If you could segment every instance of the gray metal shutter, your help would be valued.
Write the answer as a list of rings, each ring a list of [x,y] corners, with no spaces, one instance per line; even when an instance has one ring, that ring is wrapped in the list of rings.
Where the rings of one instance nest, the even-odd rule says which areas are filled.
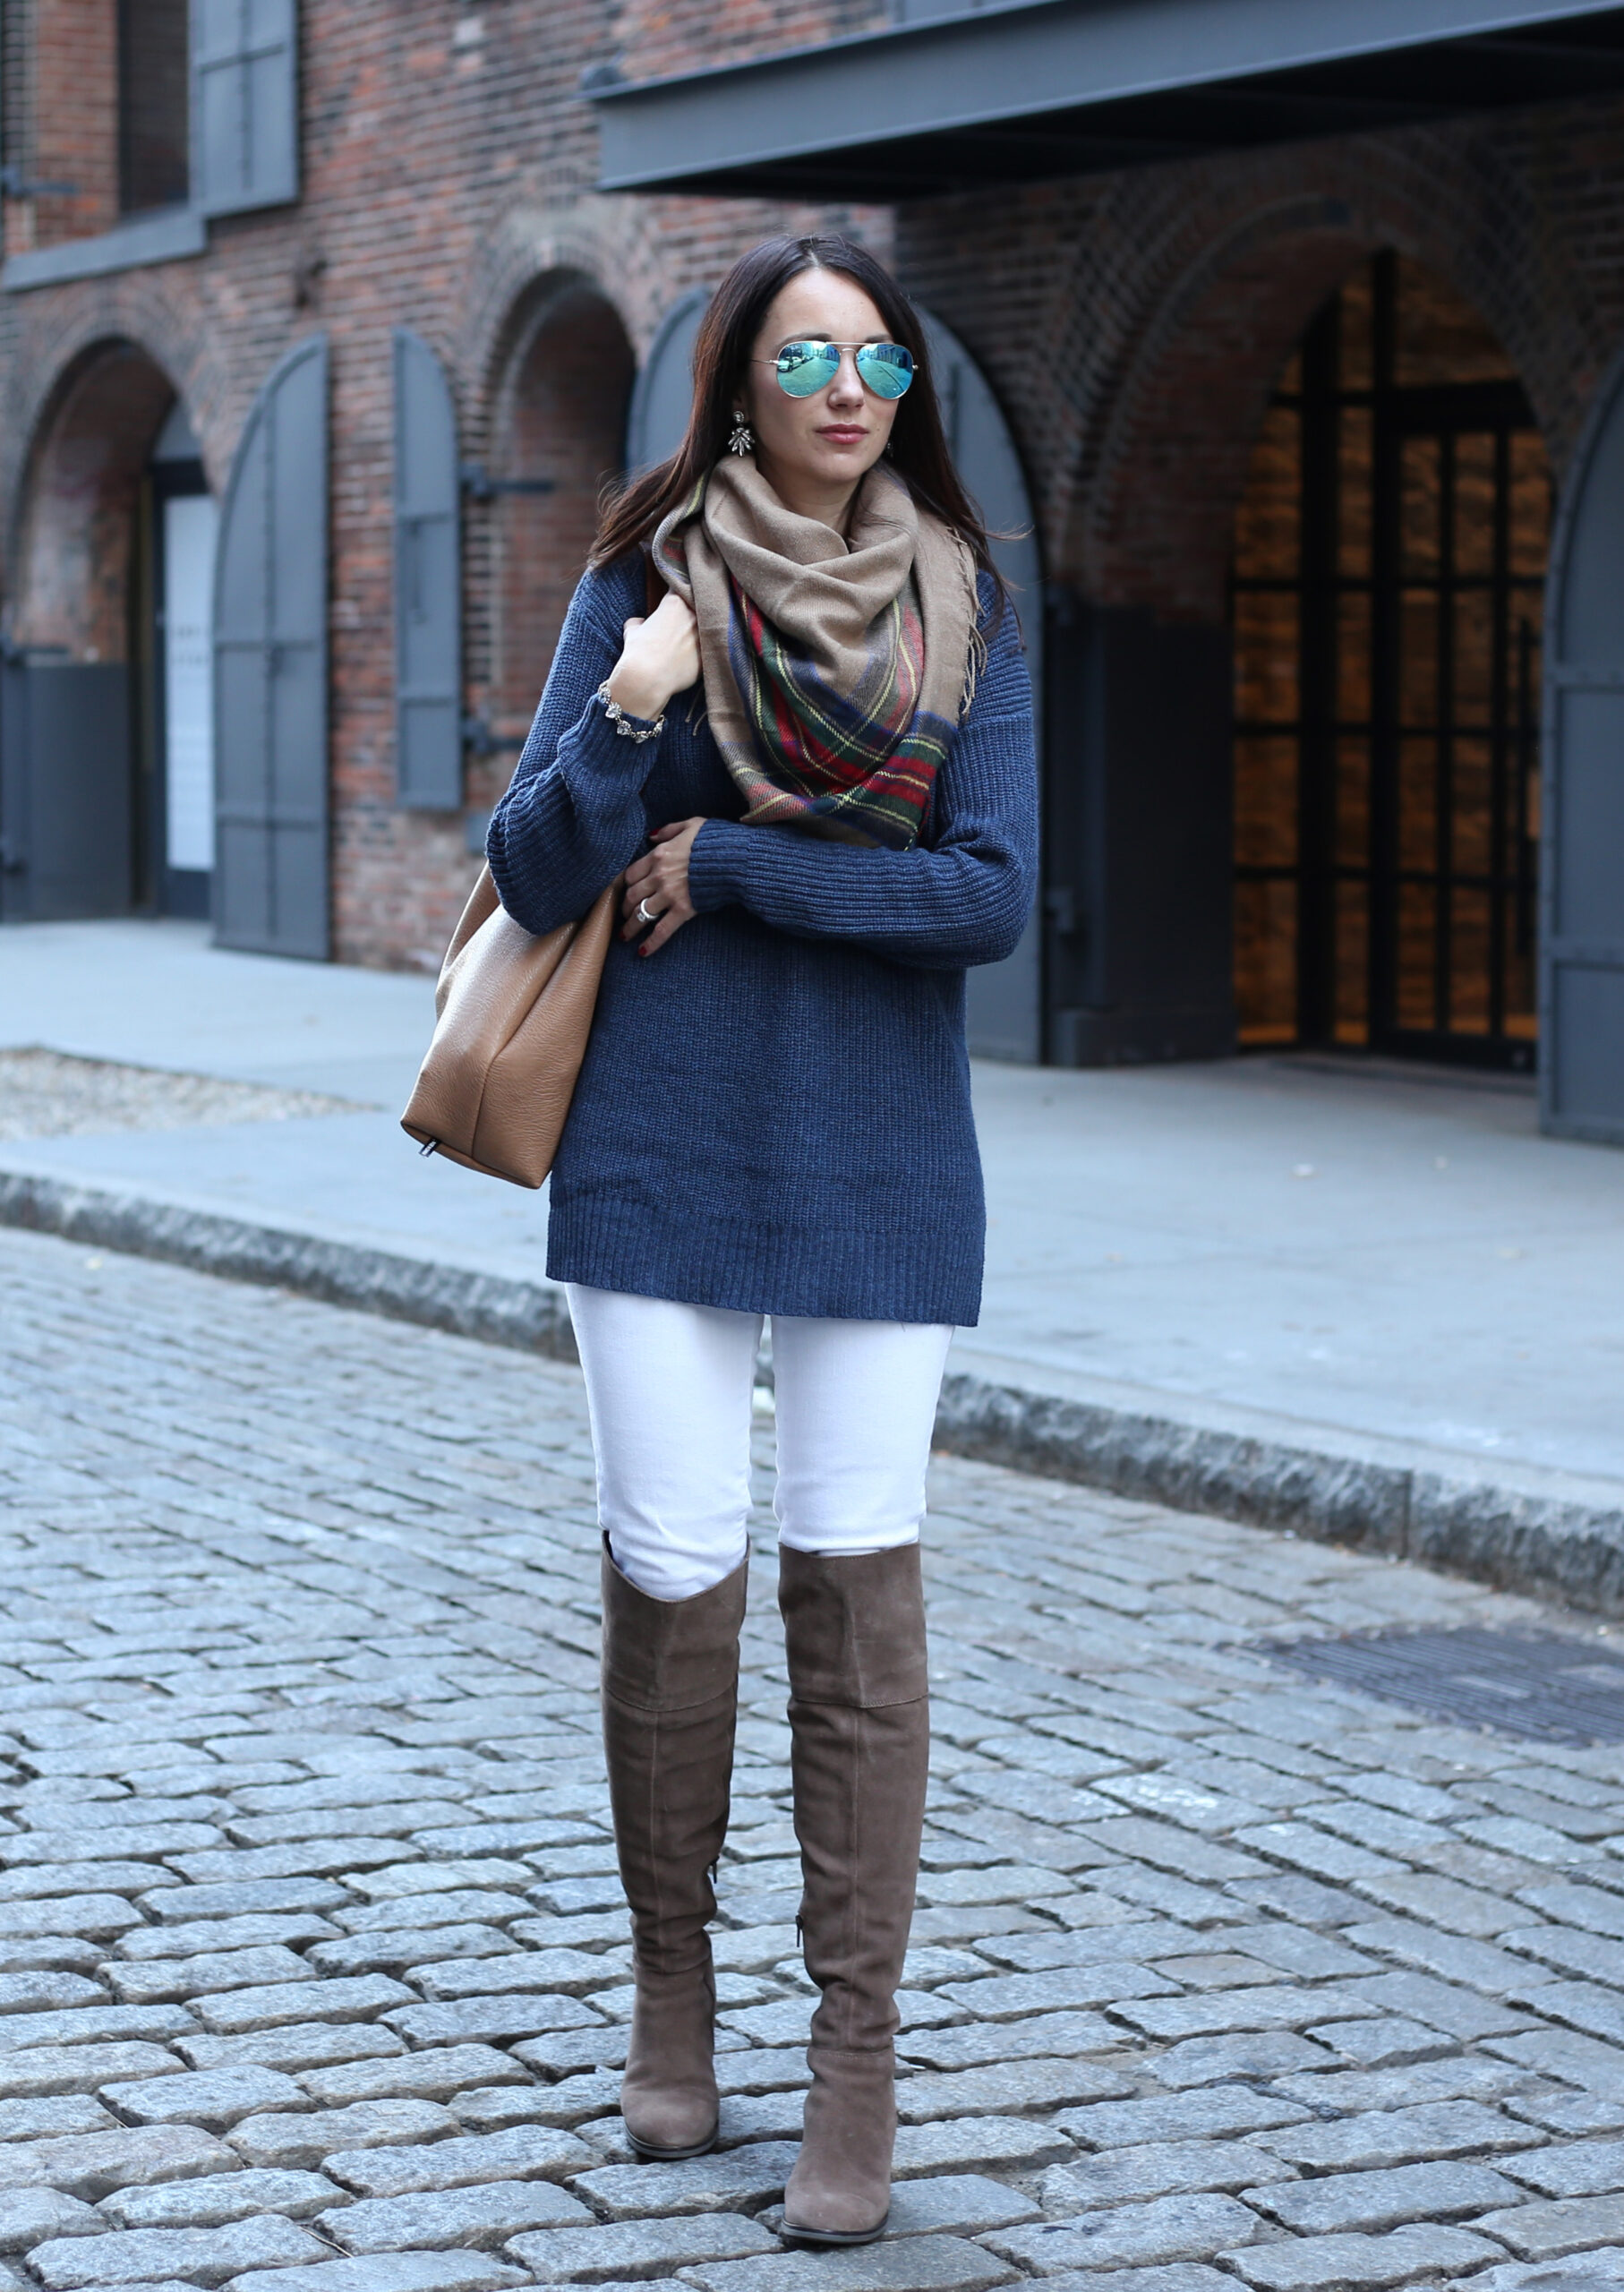
[[[1558,1134],[1624,1145],[1624,367],[1622,361],[1605,385],[1568,480],[1553,544],[1546,638],[1545,772],[1542,819],[1541,1075],[1544,1127]]]
[[[223,507],[216,567],[215,675],[217,800],[216,926],[220,945],[323,959],[329,952],[328,902],[327,510],[327,338],[317,335],[286,356],[261,391],[238,447]]]
[[[28,667],[29,834],[29,912],[35,920],[127,915],[133,894],[130,672],[123,663],[33,663]]]
[[[127,915],[133,891],[132,795],[129,671],[124,664],[81,663],[21,652],[7,657],[0,700],[0,918],[43,921]]]
[[[636,379],[628,420],[626,467],[634,474],[667,458],[678,449],[686,430],[692,404],[692,355],[697,332],[710,297],[709,289],[696,288],[680,298],[662,318],[647,356]]]
[[[928,312],[922,312],[949,447],[960,476],[990,528],[1021,537],[993,543],[994,560],[1013,591],[1034,694],[1035,728],[1041,757],[1044,620],[1042,568],[1030,498],[1018,454],[996,399],[976,363],[950,330]],[[1034,1064],[1042,1056],[1040,926],[1036,911],[1018,947],[1004,962],[974,968],[967,979],[967,1022],[970,1048],[975,1055]]]
[[[292,201],[299,192],[297,31],[296,0],[192,0],[191,37],[192,147],[192,204],[207,216]]]
[[[454,810],[462,801],[459,492],[456,418],[451,394],[440,361],[426,343],[406,329],[396,329],[393,339],[394,409],[394,536],[397,800],[402,807]]]

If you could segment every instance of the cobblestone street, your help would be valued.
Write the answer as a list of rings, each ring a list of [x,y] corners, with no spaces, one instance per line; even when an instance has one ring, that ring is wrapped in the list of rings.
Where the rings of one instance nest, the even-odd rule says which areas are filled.
[[[1295,1676],[1253,1643],[1382,1625],[1535,1627],[1592,1640],[1594,1625],[1422,1570],[941,1458],[928,1538],[936,1761],[903,2017],[899,2185],[887,2241],[843,2254],[783,2252],[772,2228],[799,2125],[809,1991],[798,1964],[782,1672],[769,1536],[753,1584],[733,1825],[721,1874],[722,2151],[678,2167],[632,2164],[614,2110],[631,1990],[597,1737],[595,1549],[585,1407],[576,1373],[517,1354],[153,1263],[0,1233],[0,2284],[278,2292],[464,2292],[678,2277],[702,2292],[970,2292],[1032,2277],[1122,2292],[1350,2292],[1463,2278],[1491,2290],[1624,2282],[1624,1747],[1573,1749],[1472,1732]]]

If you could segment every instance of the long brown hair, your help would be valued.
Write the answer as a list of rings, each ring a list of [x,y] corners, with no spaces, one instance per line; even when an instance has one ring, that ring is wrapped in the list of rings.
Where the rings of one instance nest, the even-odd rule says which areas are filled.
[[[1005,587],[992,561],[985,522],[959,479],[949,451],[931,374],[927,343],[918,312],[883,266],[863,247],[836,234],[769,238],[739,258],[716,288],[700,326],[693,355],[693,406],[682,444],[670,458],[607,491],[590,564],[601,569],[648,543],[661,520],[688,496],[725,452],[736,397],[759,332],[773,301],[790,280],[814,268],[842,273],[864,290],[878,310],[890,337],[911,352],[916,372],[912,386],[897,403],[889,458],[919,501],[961,534],[978,566],[996,583],[1000,613]]]

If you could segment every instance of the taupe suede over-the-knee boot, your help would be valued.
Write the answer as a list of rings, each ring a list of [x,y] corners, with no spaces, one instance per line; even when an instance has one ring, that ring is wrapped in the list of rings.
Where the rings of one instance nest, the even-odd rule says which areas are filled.
[[[917,1544],[875,1554],[830,1559],[780,1548],[780,1604],[786,1627],[795,1814],[803,1871],[801,1919],[807,1970],[823,1994],[813,2018],[808,2058],[814,2079],[806,2104],[801,2150],[785,2194],[783,2234],[803,2242],[855,2245],[879,2236],[888,2217],[894,2132],[894,2006],[914,1903],[928,1760],[927,1671],[919,1552]]]
[[[736,1716],[739,1633],[745,1609],[748,1561],[713,1588],[684,1600],[665,1603],[643,1594],[616,1568],[605,1540],[603,1560],[603,1722],[620,1871],[632,1914],[636,2001],[620,2105],[628,2139],[640,2156],[667,2160],[701,2154],[714,2143],[719,2107],[714,2065],[714,1981],[707,1926],[715,1907],[711,1875],[726,1834]]]

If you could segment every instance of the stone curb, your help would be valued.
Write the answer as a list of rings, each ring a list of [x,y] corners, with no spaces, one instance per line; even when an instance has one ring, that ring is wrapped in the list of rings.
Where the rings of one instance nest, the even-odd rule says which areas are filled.
[[[945,1378],[937,1419],[936,1446],[949,1452],[1182,1509],[1395,1556],[1607,1614],[1624,1613],[1624,1501],[1576,1499],[1474,1475],[1214,1427],[957,1373]],[[567,1362],[577,1358],[567,1310],[558,1291],[525,1282],[39,1176],[0,1170],[0,1223],[303,1295]]]
[[[950,1373],[944,1385],[935,1444],[944,1450],[1158,1502],[1362,1550],[1386,1552],[1514,1591],[1561,1599],[1598,1613],[1624,1614],[1624,1500],[1585,1501],[1481,1476],[1303,1445]]]
[[[159,1259],[227,1279],[285,1288],[309,1296],[566,1361],[577,1360],[573,1333],[561,1294],[541,1286],[350,1244],[26,1173],[0,1171],[0,1223],[120,1252]]]

